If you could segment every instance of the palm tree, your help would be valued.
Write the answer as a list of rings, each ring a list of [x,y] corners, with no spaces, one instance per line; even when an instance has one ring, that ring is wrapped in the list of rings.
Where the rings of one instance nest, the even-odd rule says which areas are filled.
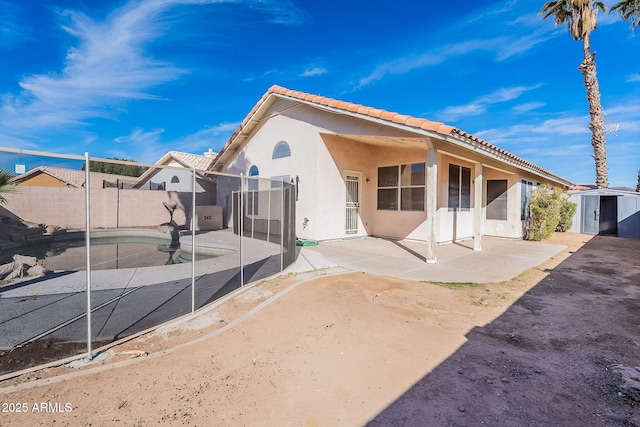
[[[558,0],[545,3],[539,13],[543,15],[544,19],[554,15],[554,20],[557,25],[567,23],[569,31],[573,39],[583,41],[584,59],[578,68],[583,75],[589,106],[590,121],[589,128],[592,133],[591,143],[593,147],[596,173],[596,188],[608,188],[608,177],[605,132],[598,81],[596,75],[595,52],[591,52],[590,41],[591,32],[595,30],[597,23],[597,17],[598,9],[605,13],[606,7],[603,2],[592,0]]]
[[[631,19],[631,23],[633,31],[635,32],[636,28],[640,26],[640,0],[623,0],[611,6],[610,13],[619,13],[623,21]]]
[[[6,199],[3,195],[3,193],[9,193],[15,191],[15,186],[9,183],[9,181],[12,177],[9,172],[0,169],[0,205],[3,205],[7,203]]]
[[[636,192],[640,192],[640,170],[639,168],[637,180]]]

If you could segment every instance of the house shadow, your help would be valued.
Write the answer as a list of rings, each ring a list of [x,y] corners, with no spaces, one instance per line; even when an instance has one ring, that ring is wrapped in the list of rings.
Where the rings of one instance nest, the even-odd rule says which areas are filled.
[[[406,246],[396,240],[388,240],[393,244],[409,253],[419,259],[423,262],[427,262],[426,257]]]
[[[485,326],[474,328],[466,334],[467,342],[369,421],[368,426],[455,426],[478,425],[507,426],[540,425],[631,425],[640,418],[640,407],[625,400],[625,394],[619,388],[619,377],[614,374],[614,367],[617,363],[637,365],[640,358],[640,258],[636,256],[640,240],[596,236],[559,265],[497,318]]]

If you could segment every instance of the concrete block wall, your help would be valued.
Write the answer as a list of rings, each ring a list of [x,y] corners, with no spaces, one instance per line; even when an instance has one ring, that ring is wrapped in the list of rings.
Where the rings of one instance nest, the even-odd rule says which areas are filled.
[[[177,205],[172,219],[179,225],[184,225],[188,227],[192,203],[192,193],[136,190],[125,190],[113,188],[93,189],[90,194],[91,214],[91,228],[141,227],[153,227],[169,221],[171,217],[163,202]],[[51,225],[57,225],[71,229],[81,229],[85,227],[85,190],[76,188],[20,187],[17,192],[6,194],[7,204],[3,207],[24,221]],[[215,193],[196,193],[196,205],[210,205],[215,199]]]

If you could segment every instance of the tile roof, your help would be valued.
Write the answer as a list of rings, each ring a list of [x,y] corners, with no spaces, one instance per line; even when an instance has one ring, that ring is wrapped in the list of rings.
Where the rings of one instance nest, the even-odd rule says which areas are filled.
[[[208,170],[212,165],[216,157],[211,157],[181,152],[175,151],[170,151],[168,154],[180,163],[189,168],[194,167],[199,170]]]
[[[274,85],[267,91],[249,113],[221,150],[215,160],[217,162],[247,126],[254,116],[269,97],[274,95],[317,105],[345,111],[366,118],[378,119],[410,128],[434,132],[445,137],[451,137],[474,145],[478,145],[483,149],[506,157],[528,169],[555,179],[572,187],[572,183],[534,164],[485,141],[478,137],[442,122],[434,121],[423,118],[419,118],[348,102],[288,89],[280,86]]]
[[[18,183],[26,180],[30,177],[39,173],[44,173],[72,187],[81,188],[85,181],[85,171],[55,167],[45,166],[40,166],[29,171],[24,174],[12,178],[10,182]],[[103,188],[103,181],[107,181],[115,183],[117,179],[122,182],[132,184],[138,178],[134,177],[94,172],[90,172],[90,188]]]
[[[173,161],[180,163],[184,167],[190,169],[194,167],[198,170],[208,170],[213,166],[216,156],[207,156],[175,151],[169,151],[154,164],[159,165],[167,165]],[[159,168],[151,167],[137,179],[134,185],[136,188],[142,185],[149,179],[159,172]]]

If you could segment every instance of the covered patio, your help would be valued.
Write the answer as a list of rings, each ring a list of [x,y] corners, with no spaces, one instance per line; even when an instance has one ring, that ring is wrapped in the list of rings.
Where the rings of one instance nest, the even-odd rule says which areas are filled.
[[[458,283],[486,283],[506,281],[554,256],[565,248],[564,245],[488,237],[484,237],[482,251],[474,251],[474,240],[438,246],[438,264],[425,264],[427,253],[427,246],[422,242],[373,238],[365,238],[324,242],[317,246],[302,248],[295,263],[286,271],[295,272],[340,267],[350,270],[419,281]]]

